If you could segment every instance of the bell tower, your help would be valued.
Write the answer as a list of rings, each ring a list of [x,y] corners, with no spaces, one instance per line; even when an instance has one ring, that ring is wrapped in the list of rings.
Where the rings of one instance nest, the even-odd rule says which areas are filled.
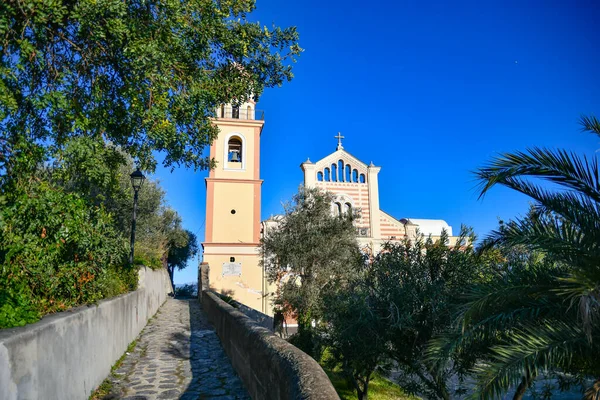
[[[260,153],[260,137],[264,122],[262,113],[256,110],[254,101],[250,100],[238,106],[229,104],[218,107],[213,122],[220,130],[218,137],[210,146],[210,156],[218,163],[206,179],[207,194],[205,240],[203,244],[203,261],[208,263],[210,268],[209,282],[211,289],[231,296],[250,307],[261,310],[263,286],[264,281],[262,270],[259,265],[259,252],[261,204]]]

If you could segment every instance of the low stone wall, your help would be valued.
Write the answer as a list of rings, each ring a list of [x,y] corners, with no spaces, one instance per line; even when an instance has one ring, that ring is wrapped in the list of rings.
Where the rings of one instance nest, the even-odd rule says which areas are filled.
[[[267,329],[273,333],[273,323],[274,325],[273,317],[256,310],[236,301],[234,301],[236,308],[245,315],[258,325]]]
[[[206,291],[201,295],[203,309],[214,326],[223,346],[231,361],[234,368],[242,380],[253,400],[271,399],[276,400],[330,400],[339,398],[329,379],[318,363],[306,354],[282,339],[274,335],[264,327],[259,326],[245,315],[222,300],[213,292]]]
[[[100,302],[96,305],[80,307],[45,317],[39,322],[23,327],[0,330],[0,400],[28,399],[67,400],[85,400],[98,387],[109,374],[111,367],[123,354],[129,345],[138,335],[172,291],[167,271],[163,269],[156,271],[143,267],[139,271],[139,289],[133,292]]]

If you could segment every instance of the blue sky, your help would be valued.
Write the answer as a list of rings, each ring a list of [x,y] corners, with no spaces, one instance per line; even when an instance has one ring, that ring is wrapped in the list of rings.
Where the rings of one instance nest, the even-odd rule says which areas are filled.
[[[257,107],[265,111],[265,125],[262,135],[261,162],[263,219],[281,211],[281,203],[293,196],[303,179],[299,164],[308,158],[315,161],[335,150],[337,131],[343,132],[345,149],[367,163],[371,161],[382,168],[379,176],[381,208],[396,217],[445,219],[457,233],[461,224],[470,225],[482,237],[497,225],[498,218],[507,219],[525,212],[529,201],[523,196],[498,188],[479,201],[472,171],[499,153],[532,147],[566,148],[592,156],[600,146],[600,139],[580,132],[577,120],[581,114],[600,113],[600,54],[598,50],[600,7],[595,1],[493,2],[357,1],[257,0],[257,9],[251,16],[265,25],[297,26],[304,51],[294,68],[295,79],[281,88],[266,89]],[[167,193],[168,202],[183,216],[184,226],[204,238],[206,171],[195,172],[181,168],[174,171],[159,168],[156,173]],[[175,283],[196,281],[198,259],[193,259],[186,270],[176,273]]]

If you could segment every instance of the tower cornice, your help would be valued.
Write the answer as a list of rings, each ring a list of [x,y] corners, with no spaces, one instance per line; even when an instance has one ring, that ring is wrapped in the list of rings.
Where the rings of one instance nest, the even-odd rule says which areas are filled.
[[[229,126],[240,127],[260,127],[261,133],[264,126],[264,120],[246,119],[222,118],[211,118],[212,122],[217,125]]]

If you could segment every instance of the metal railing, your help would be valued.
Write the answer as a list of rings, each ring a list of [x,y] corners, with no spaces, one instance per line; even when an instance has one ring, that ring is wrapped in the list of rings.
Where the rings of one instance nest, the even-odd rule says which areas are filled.
[[[217,109],[216,118],[230,119],[251,120],[264,120],[264,111],[251,108],[236,107],[228,106],[224,106]]]

